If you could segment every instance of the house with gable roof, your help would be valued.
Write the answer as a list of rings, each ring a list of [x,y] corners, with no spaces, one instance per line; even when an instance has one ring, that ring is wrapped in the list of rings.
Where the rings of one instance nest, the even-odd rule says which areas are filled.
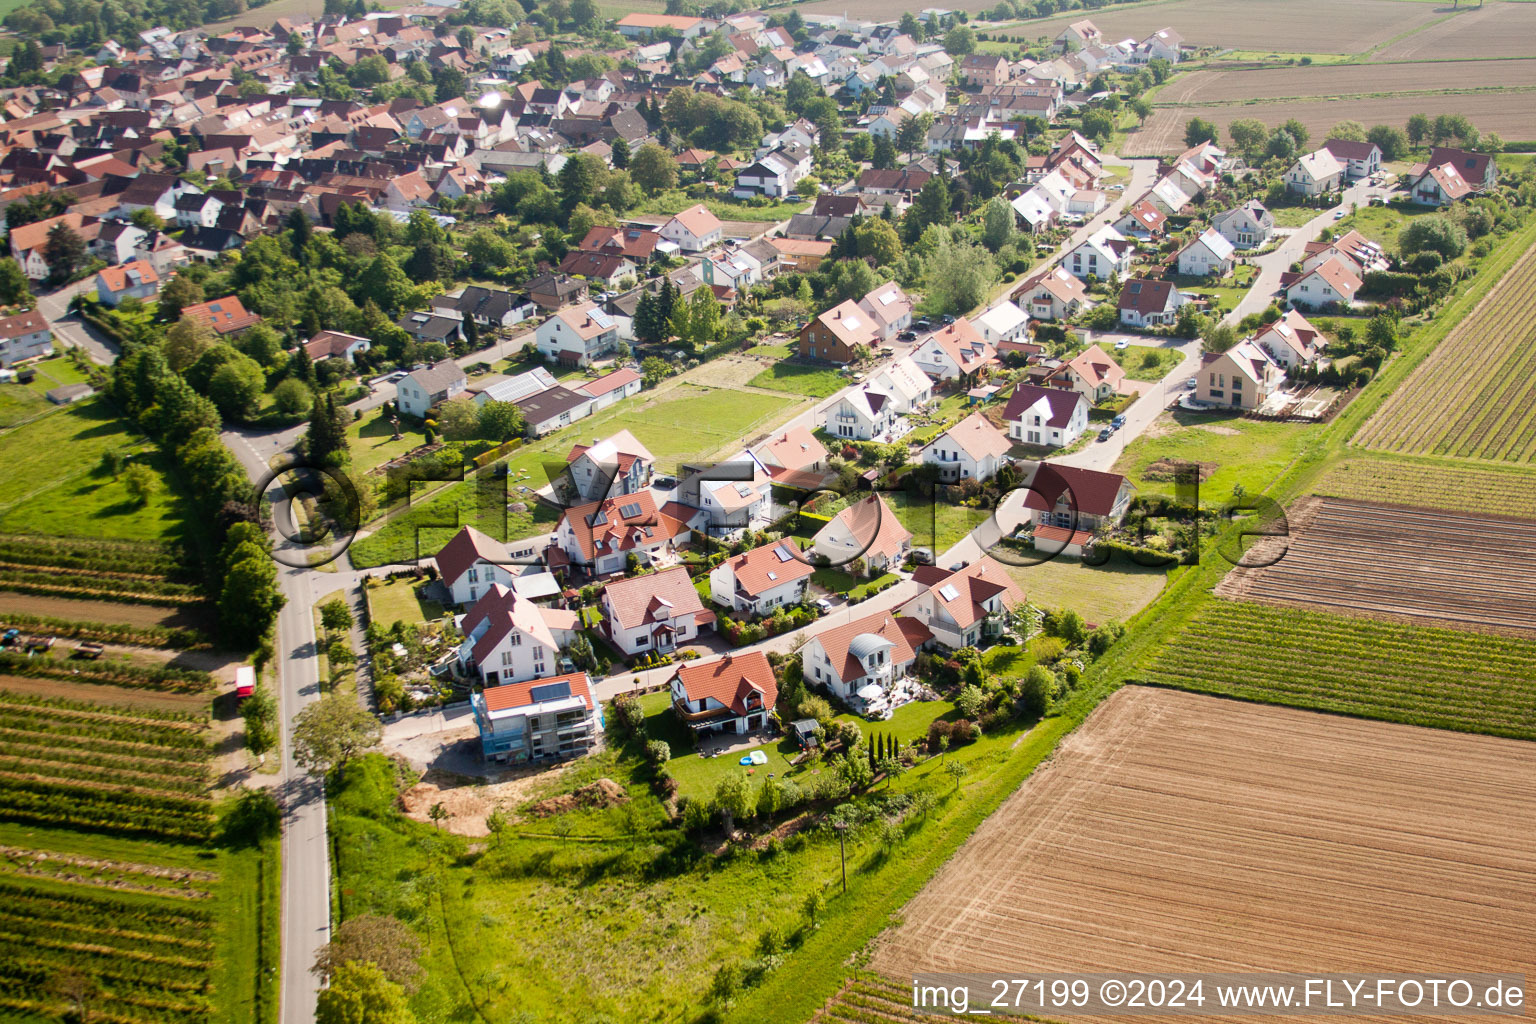
[[[491,686],[470,696],[473,718],[479,733],[483,759],[487,762],[517,764],[567,759],[583,755],[594,746],[604,726],[603,715],[584,671],[570,674]]]
[[[1069,318],[1092,303],[1082,282],[1057,264],[1025,280],[1013,293],[1013,297],[1034,320],[1061,320]]]
[[[458,650],[458,661],[461,672],[486,684],[518,682],[542,677],[559,668],[560,652],[570,644],[579,631],[578,615],[571,610],[542,607],[500,583],[492,583],[462,618],[459,623],[465,637]]]
[[[871,291],[858,301],[858,305],[869,317],[876,335],[881,341],[888,341],[901,331],[911,327],[913,303],[895,281],[885,283]]]
[[[984,341],[994,345],[1017,340],[1027,333],[1029,317],[1014,302],[1004,300],[976,317],[973,323],[980,333]]]
[[[626,428],[605,438],[595,439],[592,445],[575,444],[566,455],[567,475],[580,501],[591,502],[639,492],[649,485],[656,459],[643,444]]]
[[[1178,271],[1181,275],[1203,277],[1224,277],[1233,270],[1235,250],[1231,242],[1213,228],[1208,228],[1179,251],[1177,259]]]
[[[812,554],[827,558],[834,567],[846,566],[856,558],[862,558],[870,574],[886,571],[902,563],[910,549],[912,535],[903,525],[878,493],[873,493],[838,513],[813,538]]]
[[[1338,190],[1342,185],[1344,166],[1326,149],[1320,149],[1301,156],[1284,175],[1287,191],[1310,196]]]
[[[1086,280],[1090,275],[1100,280],[1106,280],[1113,274],[1124,276],[1129,270],[1134,244],[1112,226],[1105,224],[1064,256],[1060,264],[1073,276]]]
[[[1432,148],[1429,157],[1424,164],[1413,167],[1404,177],[1403,181],[1413,202],[1421,205],[1446,206],[1491,187],[1497,183],[1498,174],[1496,163],[1492,155],[1436,146]]]
[[[711,732],[746,734],[764,727],[777,700],[778,690],[773,670],[762,650],[728,654],[721,659],[680,663],[668,683],[674,714],[696,733]]]
[[[1006,628],[1010,614],[1025,605],[1026,595],[1002,565],[986,554],[957,571],[926,565],[914,569],[913,579],[926,590],[902,606],[901,613],[923,622],[936,643],[952,650],[975,646],[1000,635]]]
[[[685,567],[679,565],[640,577],[615,580],[607,585],[601,598],[601,609],[604,617],[601,628],[611,643],[627,656],[637,656],[652,652],[669,653],[714,627],[716,614],[706,609]]]
[[[1079,391],[1021,383],[1016,386],[1005,407],[1003,417],[1009,428],[1009,436],[1018,443],[1050,447],[1063,447],[1071,444],[1088,428],[1090,401]]]
[[[1115,229],[1127,237],[1143,241],[1151,241],[1161,237],[1166,229],[1167,217],[1157,206],[1147,199],[1141,199],[1130,206],[1120,218],[1113,222]]]
[[[699,518],[697,511],[670,501],[658,509],[650,490],[644,489],[634,493],[605,499],[566,509],[555,531],[555,542],[573,564],[587,568],[592,575],[600,576],[623,571],[631,552],[644,564],[653,564],[689,542],[692,532],[691,522]]]
[[[775,484],[804,489],[814,489],[821,486],[828,471],[828,451],[809,429],[803,426],[792,427],[762,443],[754,454]]]
[[[98,273],[96,280],[97,297],[104,304],[115,307],[125,299],[132,298],[141,300],[150,299],[157,295],[160,285],[160,276],[147,261],[135,260],[116,267],[106,267]]]
[[[1054,385],[1072,389],[1082,394],[1090,401],[1095,403],[1119,394],[1124,380],[1124,370],[1096,344],[1092,344],[1081,353],[1061,365],[1046,380]]]
[[[596,303],[589,302],[582,305],[561,308],[535,330],[535,339],[538,350],[545,359],[558,361],[565,366],[585,366],[616,349],[618,341],[618,323]]]
[[[723,226],[717,217],[703,204],[697,204],[676,214],[660,228],[660,235],[666,240],[675,243],[683,252],[702,252],[719,243],[723,233]]]
[[[204,324],[212,329],[217,336],[223,337],[237,334],[260,322],[262,317],[246,310],[237,295],[231,295],[183,308],[182,315]]]
[[[940,479],[945,482],[954,482],[962,479],[989,480],[1006,460],[1013,443],[979,411],[971,414],[928,443],[919,453],[922,464],[939,466]]]
[[[1325,260],[1300,273],[1285,272],[1281,276],[1281,285],[1289,305],[1318,310],[1334,306],[1349,306],[1364,283],[1352,262],[1340,255],[1329,255]]]
[[[371,341],[367,338],[336,331],[322,330],[303,344],[311,362],[317,362],[327,358],[340,358],[350,364],[354,362],[356,356],[371,349]]]
[[[874,322],[866,311],[856,302],[850,299],[821,314],[806,324],[799,332],[799,353],[803,358],[820,359],[841,364],[853,361],[856,347],[863,346],[874,349],[881,340]]]
[[[453,603],[462,606],[470,606],[487,592],[491,584],[500,584],[511,589],[514,580],[520,573],[520,566],[515,566],[507,547],[473,527],[467,526],[459,530],[434,558],[442,583],[448,590]]]
[[[19,361],[51,353],[53,349],[53,339],[48,321],[36,309],[0,318],[0,367],[10,367]]]
[[[911,358],[924,373],[935,379],[968,379],[982,370],[997,355],[994,346],[987,342],[966,317],[959,317],[952,323],[933,332],[912,352]]]
[[[1189,297],[1177,289],[1171,281],[1137,278],[1131,278],[1122,284],[1118,302],[1118,309],[1121,323],[1130,327],[1148,327],[1170,325],[1176,321],[1178,309],[1190,301]]]
[[[802,648],[802,665],[806,681],[822,686],[845,701],[854,701],[860,692],[873,685],[887,694],[897,681],[911,674],[917,651],[934,638],[920,618],[909,616],[896,617],[886,610],[819,633],[811,637]]]
[[[1079,556],[1100,528],[1118,522],[1125,514],[1135,488],[1123,475],[1047,462],[1025,464],[1031,470],[1026,480],[1025,507],[1029,513],[1036,545],[1041,550],[1073,556]]]
[[[1275,223],[1273,215],[1256,199],[1216,215],[1212,221],[1212,227],[1237,249],[1249,249],[1263,247],[1274,237]]]
[[[1346,181],[1354,181],[1369,177],[1380,170],[1382,162],[1382,152],[1376,144],[1371,142],[1329,138],[1323,142],[1323,148],[1329,151],[1344,167]]]
[[[1252,339],[1244,339],[1225,352],[1203,354],[1201,368],[1197,376],[1196,399],[1212,404],[1251,410],[1261,407],[1283,384],[1286,371],[1266,350]]]
[[[1251,339],[1262,348],[1287,372],[1297,367],[1310,366],[1320,358],[1328,343],[1326,336],[1307,321],[1300,311],[1293,309],[1286,311],[1281,318],[1259,329]]]
[[[467,388],[467,378],[462,368],[452,360],[446,359],[423,369],[413,371],[397,383],[397,405],[402,414],[424,419],[428,411],[437,405],[457,396]]]
[[[711,598],[716,604],[743,614],[759,616],[769,614],[776,608],[797,605],[805,599],[813,568],[792,539],[786,537],[727,559],[711,571],[709,575]]]

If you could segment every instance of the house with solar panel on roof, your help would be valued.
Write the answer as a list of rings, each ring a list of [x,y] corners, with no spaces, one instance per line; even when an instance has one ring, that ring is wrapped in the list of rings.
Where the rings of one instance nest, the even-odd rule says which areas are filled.
[[[594,699],[586,673],[577,673],[488,687],[470,698],[474,720],[480,736],[483,757],[486,762],[516,764],[567,759],[584,755],[596,745],[604,725],[600,704]]]
[[[746,615],[766,615],[778,608],[798,605],[805,599],[813,567],[792,539],[785,538],[727,559],[710,572],[710,596],[716,604]]]

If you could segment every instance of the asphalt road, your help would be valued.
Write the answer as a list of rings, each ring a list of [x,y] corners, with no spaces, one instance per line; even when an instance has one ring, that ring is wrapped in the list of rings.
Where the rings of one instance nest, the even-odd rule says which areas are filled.
[[[89,291],[94,287],[94,278],[88,278],[38,297],[37,309],[49,324],[56,339],[68,347],[82,348],[93,362],[103,366],[111,365],[120,353],[117,344],[68,309],[68,304],[76,294]]]

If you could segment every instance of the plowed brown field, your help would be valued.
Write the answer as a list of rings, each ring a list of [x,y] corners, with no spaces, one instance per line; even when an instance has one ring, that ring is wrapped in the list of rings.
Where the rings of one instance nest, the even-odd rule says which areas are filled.
[[[1216,594],[1234,599],[1306,606],[1332,612],[1418,620],[1461,627],[1527,635],[1536,634],[1536,521],[1306,496],[1288,508],[1287,537],[1261,540],[1250,552],[1254,562],[1276,558],[1271,566],[1232,569],[1216,587]]]
[[[929,971],[1485,971],[1536,972],[1536,847],[1529,824],[1536,819],[1536,744],[1366,721],[1130,686],[1114,695],[1000,808],[901,913],[904,922],[883,941],[872,966],[894,980]]]

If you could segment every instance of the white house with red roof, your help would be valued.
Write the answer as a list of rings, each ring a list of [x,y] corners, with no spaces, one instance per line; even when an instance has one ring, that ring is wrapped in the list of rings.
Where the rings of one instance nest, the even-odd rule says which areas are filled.
[[[1350,306],[1363,283],[1352,262],[1339,255],[1331,255],[1311,269],[1298,274],[1290,273],[1282,274],[1281,283],[1286,299],[1290,305],[1319,311],[1331,306]]]
[[[608,584],[601,599],[602,629],[610,641],[625,655],[636,656],[651,652],[667,653],[685,645],[713,626],[716,619],[715,613],[706,609],[684,566],[674,566],[668,569],[638,577],[616,580]]]
[[[1328,138],[1323,143],[1323,148],[1329,151],[1345,168],[1346,180],[1353,181],[1368,177],[1379,171],[1381,167],[1383,154],[1377,145],[1369,141],[1363,141]]]
[[[680,481],[677,492],[678,500],[685,505],[702,510],[713,533],[724,534],[766,523],[770,510],[772,478],[750,453],[742,452],[731,459],[697,472],[690,473]]]
[[[719,243],[723,234],[723,224],[704,204],[697,204],[676,214],[659,229],[663,238],[675,244],[684,252],[702,252]]]
[[[510,588],[521,567],[512,565],[512,557],[505,545],[473,527],[465,526],[434,557],[441,580],[449,592],[453,603],[462,606],[472,605],[496,583]]]
[[[1223,277],[1230,273],[1234,266],[1235,248],[1229,240],[1213,228],[1207,229],[1181,249],[1177,258],[1178,271],[1181,275],[1203,277]]]
[[[643,386],[643,377],[632,368],[624,367],[576,385],[571,389],[577,393],[592,398],[591,408],[594,413],[640,391]]]
[[[1081,309],[1089,307],[1092,303],[1082,282],[1057,264],[1028,279],[1014,291],[1013,297],[1034,320],[1060,320],[1072,317]]]
[[[693,533],[689,522],[703,519],[695,510],[670,501],[659,510],[649,489],[566,509],[555,531],[556,542],[573,564],[585,567],[595,576],[624,571],[631,552],[644,564],[653,564],[687,543]]]
[[[593,747],[604,725],[601,707],[592,692],[586,673],[575,673],[493,686],[469,697],[485,761],[514,764],[567,759],[585,754]]]
[[[915,348],[910,357],[924,373],[935,379],[954,379],[969,378],[981,371],[996,354],[994,346],[989,343],[968,319],[962,317],[932,333]]]
[[[1497,183],[1497,167],[1492,155],[1434,146],[1427,161],[1412,168],[1404,177],[1404,183],[1413,202],[1423,205],[1446,206],[1491,187]]]
[[[37,309],[0,318],[0,367],[9,367],[22,360],[50,354],[54,346],[49,323]]]
[[[909,553],[912,536],[877,492],[873,493],[840,512],[818,531],[813,540],[812,554],[827,558],[833,567],[846,567],[856,559],[862,559],[871,575],[899,566]]]
[[[1056,369],[1047,380],[1081,393],[1093,403],[1119,394],[1124,380],[1123,368],[1094,343],[1079,354]]]
[[[1307,321],[1300,311],[1292,309],[1287,311],[1281,318],[1257,330],[1252,340],[1267,352],[1283,368],[1288,371],[1295,367],[1311,365],[1321,356],[1328,343],[1326,336]]]
[[[1026,481],[1025,506],[1034,525],[1035,546],[1045,552],[1078,556],[1099,528],[1119,521],[1124,515],[1135,488],[1126,478],[1118,474],[1046,462],[1034,463]]]
[[[941,481],[952,482],[964,479],[986,480],[991,478],[1006,460],[1013,443],[979,411],[971,414],[932,440],[921,450],[920,460],[924,465],[937,465]]]
[[[654,470],[655,456],[626,429],[602,439],[595,439],[592,445],[575,444],[566,455],[567,474],[580,500],[592,502],[639,492],[647,486]]]
[[[1010,438],[1019,443],[1048,447],[1063,447],[1071,444],[1087,429],[1090,404],[1086,397],[1078,391],[1022,383],[1017,385],[1005,407],[1004,420],[1008,425]]]
[[[938,643],[951,649],[974,646],[1003,632],[1010,613],[1025,605],[1026,595],[1002,565],[984,554],[977,561],[953,571],[934,566],[919,566],[914,570],[913,579],[927,589],[901,607],[902,614],[922,621]]]
[[[472,676],[476,674],[488,685],[500,682],[516,682],[543,677],[558,669],[560,653],[577,635],[579,624],[577,613],[564,609],[543,607],[498,583],[493,583],[460,619],[459,625],[465,637],[457,652],[461,672]]]
[[[765,726],[778,697],[776,678],[765,654],[758,650],[731,654],[718,659],[680,664],[668,683],[675,714],[696,733],[710,732],[751,733]]]
[[[303,344],[312,363],[328,358],[340,358],[350,364],[354,362],[356,355],[370,350],[372,342],[368,338],[330,330],[322,330]]]
[[[546,360],[556,360],[567,366],[585,366],[616,349],[618,341],[618,323],[596,303],[588,302],[581,305],[561,308],[535,330],[535,340],[539,352]]]
[[[1171,281],[1137,278],[1132,278],[1123,282],[1118,300],[1118,311],[1121,324],[1130,327],[1150,327],[1176,323],[1178,309],[1192,301],[1186,294],[1178,290]]]
[[[1276,224],[1273,216],[1264,205],[1257,200],[1250,200],[1238,206],[1218,214],[1212,219],[1212,227],[1237,249],[1250,249],[1264,246],[1273,238]]]
[[[1142,199],[1133,204],[1120,218],[1113,222],[1115,229],[1127,237],[1143,241],[1150,241],[1162,236],[1166,229],[1167,216],[1156,205],[1146,199]]]
[[[888,694],[896,681],[910,675],[918,649],[934,638],[920,618],[904,616],[897,617],[886,611],[826,630],[811,637],[801,648],[804,680],[824,687],[845,701],[866,700],[857,696],[871,685]]]
[[[1129,272],[1131,255],[1136,245],[1110,225],[1104,225],[1062,257],[1061,265],[1072,275],[1085,281],[1090,275],[1100,280],[1106,280],[1112,275],[1123,276]]]
[[[788,429],[764,442],[754,453],[774,483],[804,489],[813,489],[821,486],[828,471],[828,451],[809,429],[803,426],[795,426]]]
[[[729,558],[709,573],[711,598],[716,604],[743,614],[765,615],[780,607],[794,606],[804,600],[813,568],[793,540],[785,538]]]
[[[134,260],[115,267],[106,267],[98,273],[96,280],[97,297],[104,304],[115,307],[125,299],[133,298],[143,301],[157,296],[160,285],[160,276],[149,262],[142,260]]]

